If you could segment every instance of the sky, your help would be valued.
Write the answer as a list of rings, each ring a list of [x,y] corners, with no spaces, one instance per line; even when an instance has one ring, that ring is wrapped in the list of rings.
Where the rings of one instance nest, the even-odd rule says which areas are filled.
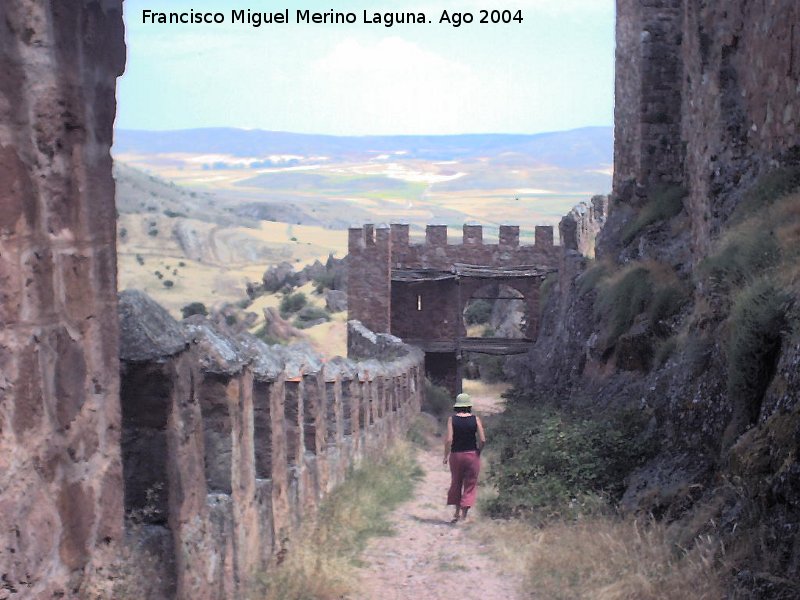
[[[124,2],[129,63],[118,87],[117,128],[161,130],[207,127],[231,127],[339,135],[499,133],[534,133],[613,124],[614,0],[407,0],[328,0],[128,0]],[[231,10],[249,9],[261,12],[289,9],[291,22],[297,9],[351,11],[358,16],[356,24],[275,24],[258,27],[230,23]],[[154,25],[141,23],[144,9],[163,12],[187,10],[224,12],[227,25]],[[423,11],[432,23],[386,27],[362,22],[364,9],[369,12]],[[481,8],[522,11],[522,23],[478,24]],[[457,27],[438,21],[443,11],[473,13],[475,22]]]

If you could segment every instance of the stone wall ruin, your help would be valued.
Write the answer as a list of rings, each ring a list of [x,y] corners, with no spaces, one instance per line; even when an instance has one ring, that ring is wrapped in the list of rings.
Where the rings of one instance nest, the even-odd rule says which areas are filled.
[[[422,353],[395,340],[385,340],[380,349],[366,340],[362,345],[362,360],[358,362],[340,358],[325,362],[307,346],[269,346],[248,334],[230,336],[203,317],[195,316],[179,323],[142,292],[127,291],[120,294],[123,467],[126,513],[142,519],[160,543],[150,545],[164,567],[165,595],[183,598],[242,598],[255,574],[266,571],[278,553],[285,551],[298,527],[313,516],[319,503],[362,459],[376,457],[391,441],[402,434],[419,409],[423,390]]]

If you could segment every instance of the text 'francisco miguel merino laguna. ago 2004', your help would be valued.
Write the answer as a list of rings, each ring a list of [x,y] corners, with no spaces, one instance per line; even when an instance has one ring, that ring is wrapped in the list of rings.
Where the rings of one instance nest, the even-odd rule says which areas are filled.
[[[305,9],[298,9],[292,12],[288,8],[279,11],[267,12],[260,12],[247,9],[233,9],[228,13],[190,10],[181,12],[160,12],[147,9],[142,10],[142,24],[202,25],[227,24],[248,25],[257,29],[263,25],[298,24],[321,24],[334,25],[362,23],[382,25],[387,28],[396,25],[406,25],[436,23],[459,27],[466,24],[517,24],[523,21],[522,10],[484,9],[474,12],[460,12],[443,10],[437,17],[430,17],[424,12],[374,12],[363,9],[360,21],[357,12],[345,12],[330,10],[323,12],[316,12]]]

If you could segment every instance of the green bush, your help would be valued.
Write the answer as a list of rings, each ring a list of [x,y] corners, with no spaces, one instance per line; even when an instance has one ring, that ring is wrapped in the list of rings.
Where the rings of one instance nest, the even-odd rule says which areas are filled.
[[[760,276],[765,271],[777,265],[780,260],[780,247],[773,233],[769,231],[764,231],[759,228],[754,228],[748,231],[740,231],[738,236],[729,240],[717,253],[705,259],[699,266],[699,274],[703,277],[709,279],[713,286],[723,291],[730,291],[741,287],[754,277]]]
[[[207,316],[208,312],[206,307],[204,303],[200,302],[193,302],[186,305],[181,309],[183,319],[185,319],[193,315],[198,314],[205,316]]]
[[[290,315],[298,312],[307,305],[307,296],[302,292],[298,292],[294,293],[287,293],[282,298],[279,305],[279,309],[281,316],[285,319]]]
[[[487,383],[495,383],[505,381],[506,377],[504,371],[505,357],[481,354],[475,354],[474,360],[478,367],[480,379]]]
[[[584,295],[595,289],[601,281],[610,275],[611,271],[610,267],[605,262],[596,262],[577,278],[577,286],[579,295]]]
[[[734,405],[744,410],[746,421],[751,424],[757,418],[761,400],[774,373],[781,346],[782,336],[788,325],[787,315],[790,303],[790,296],[767,278],[761,278],[741,292],[734,302],[730,319],[730,335],[728,353],[728,394]]]
[[[622,238],[623,244],[627,245],[646,227],[656,222],[670,219],[679,214],[683,207],[683,200],[686,195],[686,190],[681,186],[657,186],[649,196],[647,202],[641,209],[636,217],[622,230]]]
[[[776,201],[800,188],[800,165],[775,169],[759,178],[752,188],[750,188],[732,215],[732,223],[740,222],[770,206]]]
[[[629,411],[612,412],[596,418],[580,418],[555,409],[512,404],[491,431],[491,441],[497,453],[491,463],[489,479],[497,488],[498,496],[489,502],[488,511],[493,516],[534,515],[563,515],[569,512],[570,504],[587,495],[602,495],[612,502],[618,500],[625,488],[625,480],[629,473],[654,455],[656,445],[643,437],[645,415]]]
[[[305,329],[312,326],[317,321],[321,319],[328,321],[330,320],[330,314],[324,309],[313,306],[304,306],[297,314],[293,322],[294,326],[300,329]]]
[[[691,299],[688,289],[679,283],[655,288],[649,310],[649,315],[653,324],[657,327],[660,322],[665,321],[676,315]]]
[[[613,345],[619,337],[629,329],[637,315],[643,312],[649,306],[653,296],[653,285],[650,274],[647,268],[643,266],[636,266],[608,285],[600,286],[597,300],[594,309],[596,318],[604,318],[608,324],[608,344]]]
[[[255,331],[253,335],[269,345],[279,345],[284,343],[284,341],[267,333],[267,327],[265,323]]]
[[[321,274],[313,279],[315,286],[315,290],[319,295],[326,289],[334,289],[335,281],[335,274],[332,272],[325,272],[327,273]]]
[[[485,324],[489,322],[492,312],[493,306],[490,301],[483,299],[479,299],[474,301],[470,302],[464,313],[465,321],[467,325]]]
[[[440,418],[452,412],[454,399],[445,388],[435,384],[427,379],[425,381],[425,397],[421,407],[422,411]]]

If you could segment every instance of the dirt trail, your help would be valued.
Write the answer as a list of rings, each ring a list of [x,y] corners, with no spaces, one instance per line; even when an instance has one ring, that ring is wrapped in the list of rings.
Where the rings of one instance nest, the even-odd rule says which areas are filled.
[[[442,464],[442,440],[438,437],[428,450],[419,452],[418,458],[425,475],[418,485],[414,497],[396,509],[389,519],[396,533],[392,536],[376,538],[369,543],[363,555],[366,566],[361,569],[359,592],[348,596],[349,600],[473,600],[512,600],[518,597],[516,581],[502,572],[486,545],[481,544],[474,532],[474,521],[484,518],[479,514],[469,515],[473,521],[451,525],[452,508],[444,505],[450,480],[449,468]],[[499,397],[473,397],[477,414],[487,414],[501,409]]]

